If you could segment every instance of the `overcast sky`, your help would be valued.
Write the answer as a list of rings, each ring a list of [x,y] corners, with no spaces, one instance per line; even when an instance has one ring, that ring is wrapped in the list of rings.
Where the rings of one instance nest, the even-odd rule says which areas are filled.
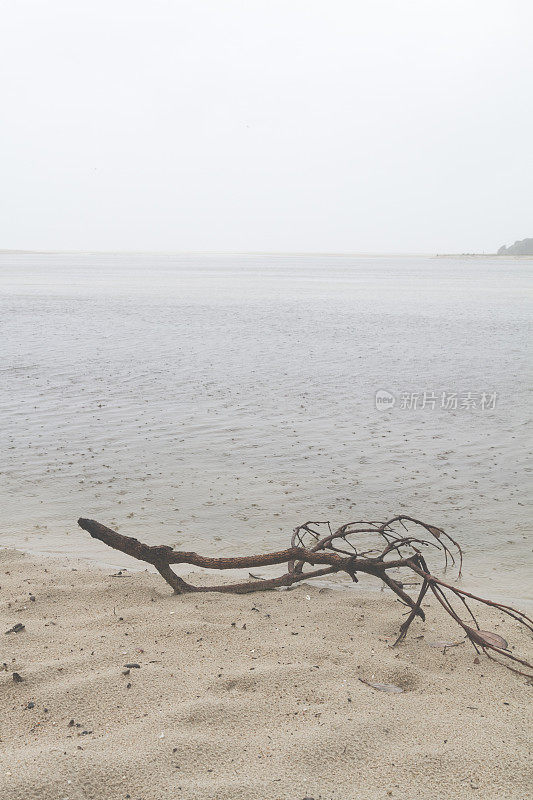
[[[247,0],[0,0],[0,248],[67,249],[406,252],[488,251],[533,234],[533,6],[532,0]]]

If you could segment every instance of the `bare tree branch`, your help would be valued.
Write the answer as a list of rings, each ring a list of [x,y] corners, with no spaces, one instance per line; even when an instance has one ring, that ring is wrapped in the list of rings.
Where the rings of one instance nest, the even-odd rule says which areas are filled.
[[[444,567],[458,563],[460,577],[464,555],[459,543],[441,529],[406,515],[400,515],[386,522],[361,521],[348,523],[332,532],[329,522],[307,522],[294,530],[289,548],[275,552],[248,556],[220,558],[203,556],[193,552],[174,551],[170,546],[149,546],[134,538],[122,535],[93,520],[79,518],[78,525],[92,536],[109,546],[139,560],[153,565],[175,593],[204,592],[248,593],[290,586],[298,582],[340,572],[346,573],[353,581],[357,581],[357,573],[366,573],[378,578],[395,593],[399,600],[411,610],[402,625],[395,646],[404,639],[411,624],[416,617],[426,619],[421,604],[429,589],[440,605],[463,630],[478,653],[480,648],[486,655],[522,675],[533,678],[533,665],[511,652],[506,641],[500,635],[481,629],[471,607],[472,603],[496,610],[513,619],[529,631],[533,631],[533,620],[515,608],[479,597],[442,580],[430,572],[420,548],[430,548],[440,551],[444,559]],[[194,586],[178,576],[170,565],[186,564],[216,570],[237,569],[286,564],[286,571],[277,577],[211,586]],[[388,573],[406,570],[422,578],[422,586],[415,600],[406,592],[402,582]],[[462,610],[468,614],[468,624],[458,613]]]

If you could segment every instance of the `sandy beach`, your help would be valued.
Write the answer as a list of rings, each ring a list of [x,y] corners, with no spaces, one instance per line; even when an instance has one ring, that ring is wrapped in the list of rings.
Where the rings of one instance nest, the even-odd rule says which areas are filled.
[[[183,798],[316,800],[490,798],[527,799],[530,789],[531,688],[524,679],[482,657],[476,664],[474,650],[465,642],[444,650],[443,643],[463,642],[459,631],[429,602],[426,622],[415,622],[405,645],[392,649],[403,609],[389,594],[324,588],[303,584],[292,590],[241,596],[215,594],[174,597],[159,576],[144,571],[113,578],[114,570],[91,568],[77,561],[42,560],[11,550],[0,551],[2,671],[0,675],[0,796],[6,800],[91,800]],[[527,654],[523,634],[513,622],[491,626]],[[403,692],[389,693],[373,689],[360,680],[396,685]],[[19,622],[24,630],[3,634]]]
[[[0,138],[0,800],[533,800],[533,608],[531,494],[531,346],[533,240],[530,179],[533,75],[532,0],[480,2],[179,2],[3,2],[0,42],[3,123]]]

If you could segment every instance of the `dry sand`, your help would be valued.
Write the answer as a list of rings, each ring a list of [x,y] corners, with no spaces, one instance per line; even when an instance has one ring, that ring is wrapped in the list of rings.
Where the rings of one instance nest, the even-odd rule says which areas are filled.
[[[530,688],[524,679],[482,658],[478,665],[469,643],[443,651],[428,644],[436,640],[461,641],[460,634],[431,603],[427,623],[414,623],[407,643],[394,650],[388,646],[397,631],[402,609],[388,594],[326,590],[305,584],[291,591],[242,596],[210,595],[172,596],[159,576],[144,572],[121,578],[72,562],[41,561],[18,552],[2,551],[0,557],[2,671],[0,675],[0,797],[4,800],[90,800],[231,799],[343,800],[385,798],[439,800],[447,798],[530,798]],[[524,649],[523,637],[513,622],[493,628]],[[358,679],[399,684],[404,693],[383,694]],[[3,635],[17,621],[26,625],[22,632]],[[140,664],[125,675],[125,663]],[[25,679],[14,683],[13,672]]]

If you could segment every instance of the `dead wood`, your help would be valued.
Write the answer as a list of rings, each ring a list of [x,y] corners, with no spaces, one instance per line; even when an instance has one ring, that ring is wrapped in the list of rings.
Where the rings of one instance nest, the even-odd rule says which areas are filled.
[[[494,609],[533,632],[533,621],[524,613],[512,607],[476,596],[433,575],[428,568],[422,548],[440,552],[444,559],[444,568],[457,565],[460,577],[463,557],[459,543],[439,528],[405,515],[400,515],[386,522],[359,521],[346,524],[333,531],[328,522],[307,522],[294,530],[289,549],[257,555],[224,558],[203,556],[193,552],[176,551],[167,545],[149,546],[134,538],[122,535],[93,520],[80,518],[77,523],[94,538],[119,551],[154,566],[175,593],[204,592],[249,593],[290,586],[301,581],[344,571],[356,583],[358,573],[370,574],[382,581],[410,611],[401,626],[395,646],[404,639],[411,624],[416,617],[426,619],[421,604],[430,590],[440,605],[463,630],[475,649],[522,675],[533,678],[533,665],[512,653],[505,640],[497,634],[480,629],[472,607],[477,604]],[[218,570],[243,569],[286,564],[286,571],[274,578],[257,578],[237,583],[226,583],[213,586],[196,586],[179,577],[170,566],[182,564]],[[416,598],[410,597],[398,575],[406,570],[422,579],[421,587]]]

